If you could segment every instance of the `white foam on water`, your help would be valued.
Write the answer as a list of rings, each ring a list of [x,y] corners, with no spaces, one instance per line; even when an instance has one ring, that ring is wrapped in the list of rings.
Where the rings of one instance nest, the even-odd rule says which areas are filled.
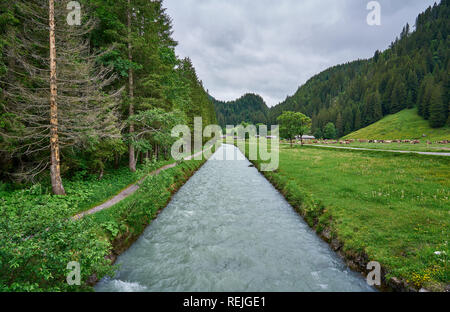
[[[137,282],[129,282],[115,279],[114,281],[113,279],[113,285],[115,289],[120,292],[141,292],[147,290],[147,287],[142,285]]]

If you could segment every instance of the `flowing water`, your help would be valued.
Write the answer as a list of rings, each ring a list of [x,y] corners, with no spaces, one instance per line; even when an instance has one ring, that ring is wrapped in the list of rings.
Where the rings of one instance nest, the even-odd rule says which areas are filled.
[[[213,291],[217,292],[248,291],[373,291],[362,276],[348,269],[344,263],[308,226],[283,197],[249,162],[235,146],[223,145],[209,161],[182,187],[169,204],[144,232],[137,242],[118,258],[117,263],[120,267],[115,277],[104,279],[97,284],[96,291]],[[224,153],[238,155],[242,160],[218,161]]]

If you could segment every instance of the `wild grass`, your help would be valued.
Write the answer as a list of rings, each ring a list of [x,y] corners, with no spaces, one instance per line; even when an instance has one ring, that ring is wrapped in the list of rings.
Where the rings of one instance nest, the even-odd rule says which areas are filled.
[[[425,142],[421,142],[420,144],[396,143],[361,143],[356,141],[349,144],[341,145],[343,144],[330,144],[326,146],[348,147],[363,148],[375,149],[386,150],[412,151],[425,152],[433,152],[450,153],[450,144],[432,144],[430,145]]]

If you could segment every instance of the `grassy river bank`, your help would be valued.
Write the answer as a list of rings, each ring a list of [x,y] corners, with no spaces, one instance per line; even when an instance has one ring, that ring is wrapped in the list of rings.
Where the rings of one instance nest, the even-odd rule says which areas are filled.
[[[343,256],[354,270],[365,272],[368,261],[377,261],[382,265],[384,286],[398,290],[418,290],[422,288],[435,291],[449,290],[450,272],[448,265],[450,226],[449,204],[450,190],[450,158],[415,155],[410,155],[341,150],[331,150],[296,146],[292,148],[286,145],[280,145],[280,168],[274,172],[264,172],[264,174],[321,237],[330,243],[332,248]],[[245,151],[248,156],[249,146],[247,142]],[[261,160],[253,161],[258,168]]]

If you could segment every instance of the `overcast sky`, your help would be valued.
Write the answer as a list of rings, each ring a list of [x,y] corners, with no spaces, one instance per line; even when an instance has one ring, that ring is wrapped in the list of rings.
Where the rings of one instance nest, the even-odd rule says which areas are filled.
[[[331,66],[362,58],[370,58],[377,49],[384,51],[400,32],[407,21],[413,26],[417,15],[435,2],[434,0],[379,0],[381,7],[381,26],[371,26],[367,25],[367,15],[371,12],[366,9],[369,0],[164,0],[168,13],[173,19],[174,37],[179,43],[176,52],[181,57],[190,56],[200,78],[212,96],[220,100],[233,100],[248,92],[260,94],[269,106],[275,105],[294,93],[300,85],[305,83],[308,79]]]

